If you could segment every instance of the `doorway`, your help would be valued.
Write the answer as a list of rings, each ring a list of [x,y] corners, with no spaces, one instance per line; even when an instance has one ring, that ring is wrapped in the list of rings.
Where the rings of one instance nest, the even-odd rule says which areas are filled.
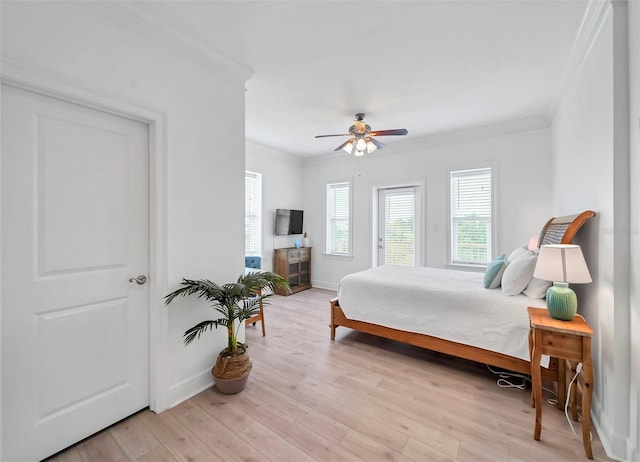
[[[390,188],[378,188],[377,207],[377,259],[378,265],[389,264],[411,266],[419,265],[420,260],[419,219],[420,187],[416,185],[410,185]]]

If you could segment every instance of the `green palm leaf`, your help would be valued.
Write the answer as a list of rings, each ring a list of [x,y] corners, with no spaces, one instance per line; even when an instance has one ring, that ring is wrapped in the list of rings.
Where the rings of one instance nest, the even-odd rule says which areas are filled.
[[[185,346],[199,338],[201,334],[219,326],[227,327],[229,344],[232,353],[236,353],[237,347],[236,337],[237,330],[243,321],[250,318],[258,312],[261,303],[266,304],[266,299],[272,295],[275,290],[290,291],[288,284],[281,276],[271,272],[255,272],[240,276],[236,282],[219,285],[207,279],[196,280],[188,279],[182,279],[181,287],[165,296],[165,305],[169,304],[177,297],[195,295],[199,298],[205,299],[221,316],[219,319],[202,321],[186,331],[184,335]]]
[[[203,321],[199,323],[193,327],[187,330],[184,334],[184,344],[187,345],[196,339],[199,339],[200,335],[208,330],[211,330],[219,325],[223,325],[223,319],[212,321],[214,320]]]

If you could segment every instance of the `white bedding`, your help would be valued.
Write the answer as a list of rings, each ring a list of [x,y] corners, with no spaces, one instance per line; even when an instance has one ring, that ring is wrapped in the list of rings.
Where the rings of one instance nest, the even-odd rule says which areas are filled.
[[[528,344],[529,321],[527,311],[527,306],[546,307],[545,299],[533,299],[523,295],[505,296],[500,289],[484,289],[483,284],[483,273],[478,273],[431,268],[386,265],[345,276],[338,286],[338,302],[347,318],[376,324],[401,330],[420,333],[481,348],[529,361]]]

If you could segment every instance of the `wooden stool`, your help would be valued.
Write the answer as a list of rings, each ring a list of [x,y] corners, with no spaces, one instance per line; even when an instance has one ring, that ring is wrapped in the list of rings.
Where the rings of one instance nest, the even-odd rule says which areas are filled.
[[[259,321],[261,322],[262,334],[264,336],[266,335],[265,330],[264,318],[263,303],[262,298],[259,302],[259,312],[255,315],[245,320],[245,326],[251,324],[255,325],[255,323]],[[263,291],[259,290],[257,295],[261,296]]]

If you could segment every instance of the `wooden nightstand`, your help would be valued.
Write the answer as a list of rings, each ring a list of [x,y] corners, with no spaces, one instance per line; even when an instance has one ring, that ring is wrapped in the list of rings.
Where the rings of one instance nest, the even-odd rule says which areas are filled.
[[[571,370],[575,370],[578,364],[582,362],[582,369],[579,377],[582,382],[582,431],[583,443],[587,457],[593,459],[590,437],[590,414],[592,397],[593,371],[591,352],[591,338],[594,332],[582,317],[578,315],[571,321],[563,321],[554,319],[549,316],[547,309],[528,307],[530,321],[529,344],[529,350],[531,361],[532,389],[532,406],[535,406],[535,422],[534,439],[540,440],[541,427],[542,397],[540,359],[543,354],[558,358],[558,405],[563,408],[566,395],[566,382],[565,361],[569,362]],[[575,402],[572,407],[573,418],[577,421],[577,412]],[[572,387],[572,397],[576,397],[576,390]]]

